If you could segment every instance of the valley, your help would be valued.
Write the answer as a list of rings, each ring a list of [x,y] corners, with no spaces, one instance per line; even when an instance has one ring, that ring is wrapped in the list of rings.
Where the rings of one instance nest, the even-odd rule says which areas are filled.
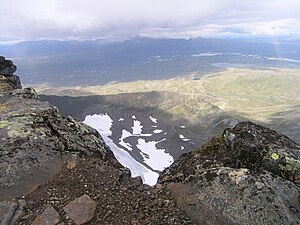
[[[212,137],[221,134],[226,127],[233,127],[240,121],[250,120],[279,131],[299,143],[300,131],[299,125],[300,121],[300,82],[299,69],[283,69],[273,68],[261,70],[230,68],[224,71],[205,75],[200,79],[193,79],[193,77],[175,78],[164,80],[142,81],[119,83],[111,83],[106,85],[98,86],[52,87],[44,86],[36,87],[42,98],[57,106],[65,116],[70,115],[97,129],[104,139],[109,139],[106,143],[113,149],[116,157],[122,152],[122,159],[134,159],[135,163],[125,162],[122,164],[130,169],[130,165],[137,164],[144,169],[137,169],[133,165],[130,171],[139,171],[135,175],[141,177],[150,184],[155,183],[155,177],[182,154],[188,152],[205,143]],[[161,159],[160,168],[153,166],[153,161]],[[108,121],[109,125],[105,131],[97,128],[105,125]],[[162,155],[158,156],[154,154],[155,152]]]

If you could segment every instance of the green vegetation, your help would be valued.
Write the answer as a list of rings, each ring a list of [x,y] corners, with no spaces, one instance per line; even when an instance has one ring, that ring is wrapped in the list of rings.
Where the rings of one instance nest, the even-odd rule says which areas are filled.
[[[294,129],[299,133],[295,126],[300,122],[300,70],[284,69],[253,70],[249,69],[239,69],[233,68],[217,73],[203,76],[200,80],[194,80],[192,76],[189,78],[177,78],[166,80],[140,81],[124,83],[114,83],[101,86],[77,87],[37,87],[38,92],[48,95],[64,95],[79,96],[96,95],[115,96],[114,103],[119,100],[124,104],[139,108],[148,107],[157,108],[160,112],[164,112],[174,120],[181,119],[188,121],[191,129],[197,128],[214,133],[220,132],[228,123],[227,118],[236,118],[244,120],[249,120],[267,125],[271,124],[272,129],[283,130],[288,127],[295,135]],[[135,93],[134,99],[126,98],[128,93]],[[155,96],[150,94],[155,92]]]
[[[289,106],[300,104],[300,70],[279,69],[261,70],[239,69],[229,69],[215,74],[203,76],[201,80],[194,80],[191,78],[180,78],[165,80],[141,81],[122,83],[114,83],[101,86],[77,87],[58,87],[54,88],[46,87],[41,87],[37,88],[39,93],[51,95],[69,95],[73,96],[88,95],[114,95],[122,93],[130,93],[165,92],[172,93],[172,95],[168,95],[164,102],[160,101],[157,107],[175,116],[180,116],[189,118],[198,119],[210,113],[216,108],[226,112],[234,112],[239,115],[251,119],[255,116],[255,120],[264,121],[272,114],[281,112]]]

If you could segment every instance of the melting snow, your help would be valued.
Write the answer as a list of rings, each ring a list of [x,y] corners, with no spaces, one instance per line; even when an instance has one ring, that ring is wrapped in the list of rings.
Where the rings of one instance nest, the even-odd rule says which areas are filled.
[[[144,126],[141,126],[141,122],[136,120],[134,120],[134,124],[132,128],[133,132],[133,134],[138,135],[140,135],[142,131],[142,127]]]
[[[119,144],[124,147],[130,151],[132,151],[132,147],[129,143],[125,143],[124,140],[126,138],[132,136],[132,134],[126,130],[124,129],[123,129],[121,138],[118,140],[120,140]]]
[[[157,119],[151,116],[149,117],[150,119],[153,123],[157,123]]]
[[[153,133],[158,134],[158,133],[162,133],[163,131],[164,130],[157,129],[153,131]]]
[[[111,119],[109,115],[105,114],[106,115],[102,114],[99,115],[95,114],[92,116],[90,115],[86,116],[85,120],[83,122],[88,125],[89,125],[95,129],[102,135],[109,136],[112,134],[111,129],[110,131],[112,124],[113,120]]]
[[[144,160],[152,169],[161,171],[172,164],[173,162],[173,158],[169,153],[165,153],[163,149],[157,149],[155,145],[165,139],[162,140],[157,142],[153,141],[146,142],[144,139],[139,138],[138,141],[137,148],[139,148],[142,152],[141,156],[142,155]]]
[[[150,185],[155,185],[157,181],[159,174],[149,169],[138,162],[127,152],[121,148],[114,144],[113,140],[108,137],[112,132],[110,131],[113,121],[107,114],[103,115],[103,114],[98,115],[94,115],[88,115],[83,122],[88,125],[98,130],[106,144],[108,145],[113,152],[117,160],[125,167],[129,168],[131,172],[131,176],[134,177],[141,176],[143,183]]]
[[[108,145],[113,152],[117,160],[125,167],[129,168],[131,172],[132,177],[142,176],[143,183],[150,185],[155,185],[159,176],[160,175],[152,170],[161,171],[173,163],[173,157],[163,149],[157,149],[156,144],[160,142],[165,140],[165,139],[158,141],[151,141],[147,142],[141,138],[138,139],[138,143],[136,147],[141,150],[141,155],[143,156],[144,162],[152,168],[153,170],[150,169],[140,163],[133,158],[125,149],[132,151],[134,147],[130,144],[125,142],[124,139],[131,136],[146,137],[151,137],[153,134],[142,134],[142,126],[140,121],[136,120],[136,118],[133,114],[134,123],[132,129],[132,133],[124,129],[122,131],[122,135],[120,139],[119,145],[125,148],[118,147],[109,136],[113,135],[111,129],[113,122],[109,115],[105,114],[95,115],[88,115],[83,122],[88,125],[98,130],[106,144]],[[156,129],[152,133],[159,133],[163,132],[162,130]],[[156,119],[152,117],[149,117],[153,123],[157,123]],[[121,118],[117,121],[122,121],[125,119]]]
[[[180,134],[179,137],[184,141],[189,141],[191,139],[187,139],[184,135]]]

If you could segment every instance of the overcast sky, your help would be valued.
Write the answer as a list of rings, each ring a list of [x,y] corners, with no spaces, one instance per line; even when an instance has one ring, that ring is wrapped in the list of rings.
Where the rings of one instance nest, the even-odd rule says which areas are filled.
[[[270,36],[274,37],[285,36],[300,37],[300,0],[79,0],[0,0],[1,11],[0,18],[0,40],[39,39],[79,39],[102,38],[125,38],[138,35],[156,37],[174,37],[221,36],[233,37],[254,36]]]

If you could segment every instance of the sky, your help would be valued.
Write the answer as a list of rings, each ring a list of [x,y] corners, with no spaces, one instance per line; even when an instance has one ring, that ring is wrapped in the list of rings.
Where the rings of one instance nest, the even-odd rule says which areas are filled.
[[[83,0],[0,0],[1,11],[0,18],[0,41],[30,40],[43,39],[74,39],[78,40],[85,39],[109,39],[128,38],[136,36],[163,38],[217,37],[300,37],[300,0]]]

